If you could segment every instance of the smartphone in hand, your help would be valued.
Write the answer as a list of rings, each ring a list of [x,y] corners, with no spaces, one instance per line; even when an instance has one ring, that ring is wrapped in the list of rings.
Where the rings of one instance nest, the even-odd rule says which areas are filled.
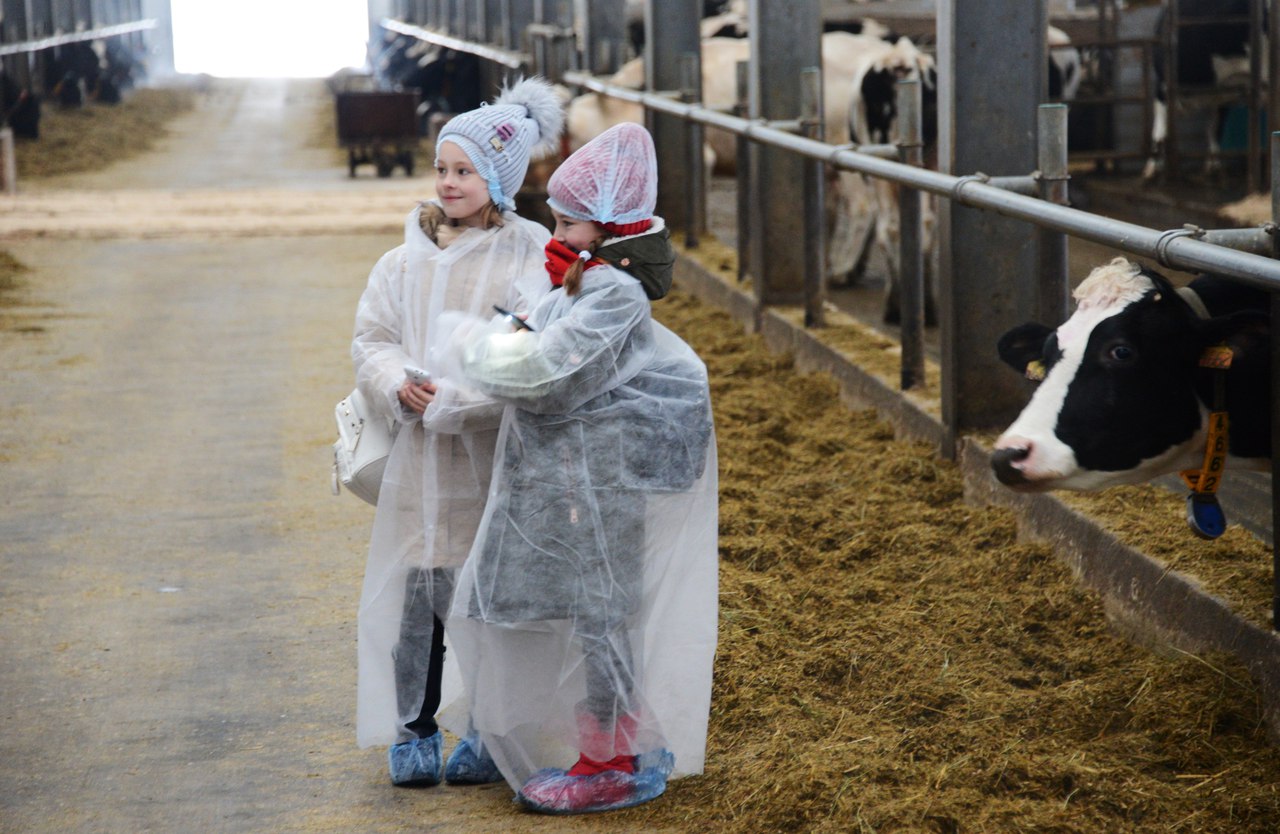
[[[404,367],[406,378],[414,383],[419,385],[427,383],[431,381],[431,377],[430,373],[414,366],[408,365]]]
[[[509,311],[495,304],[493,307],[499,314],[505,317],[514,325],[521,329],[527,330],[531,332],[534,330],[524,319]]]

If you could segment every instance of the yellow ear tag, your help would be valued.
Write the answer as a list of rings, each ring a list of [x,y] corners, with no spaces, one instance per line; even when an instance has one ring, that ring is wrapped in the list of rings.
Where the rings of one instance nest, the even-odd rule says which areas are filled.
[[[1044,363],[1039,360],[1031,360],[1026,366],[1024,372],[1026,379],[1034,381],[1042,381],[1045,377],[1047,372]]]
[[[1223,345],[1206,347],[1199,360],[1199,367],[1225,370],[1231,366],[1233,358],[1233,352],[1230,347]]]

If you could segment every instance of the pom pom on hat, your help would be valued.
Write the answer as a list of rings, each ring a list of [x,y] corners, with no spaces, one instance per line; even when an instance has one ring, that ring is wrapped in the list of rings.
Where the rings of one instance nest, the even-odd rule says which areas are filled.
[[[548,182],[548,206],[561,214],[575,219],[594,221],[617,236],[636,234],[649,228],[656,207],[657,191],[657,160],[652,139],[646,129],[636,123],[621,123],[610,128],[584,145],[557,168]]]
[[[561,97],[549,82],[537,77],[518,80],[513,86],[504,88],[493,103],[454,117],[441,130],[436,143],[452,142],[462,149],[488,185],[490,195],[496,205],[505,210],[514,210],[514,198],[524,180],[531,158],[543,156],[557,148],[566,117]]]

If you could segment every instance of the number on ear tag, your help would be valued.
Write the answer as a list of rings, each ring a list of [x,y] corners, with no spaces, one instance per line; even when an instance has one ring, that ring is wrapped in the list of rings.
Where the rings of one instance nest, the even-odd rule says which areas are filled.
[[[1186,517],[1191,530],[1200,538],[1211,540],[1220,537],[1225,531],[1226,526],[1225,515],[1214,494],[1192,493],[1187,497],[1187,510]]]

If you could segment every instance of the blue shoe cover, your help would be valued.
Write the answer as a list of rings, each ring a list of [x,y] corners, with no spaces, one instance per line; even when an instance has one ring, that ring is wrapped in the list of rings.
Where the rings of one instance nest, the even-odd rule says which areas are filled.
[[[443,739],[440,731],[429,737],[416,739],[391,746],[388,751],[389,768],[391,780],[396,786],[432,786],[440,783],[443,760]]]
[[[516,800],[526,807],[538,812],[559,815],[610,811],[634,806],[655,799],[665,791],[667,780],[674,766],[674,758],[668,750],[658,750],[638,756],[635,774],[612,770],[589,776],[572,776],[562,769],[546,769],[538,771],[522,786]]]
[[[497,765],[476,736],[461,738],[448,758],[444,772],[445,781],[450,784],[461,785],[470,785],[494,783],[503,779]]]

